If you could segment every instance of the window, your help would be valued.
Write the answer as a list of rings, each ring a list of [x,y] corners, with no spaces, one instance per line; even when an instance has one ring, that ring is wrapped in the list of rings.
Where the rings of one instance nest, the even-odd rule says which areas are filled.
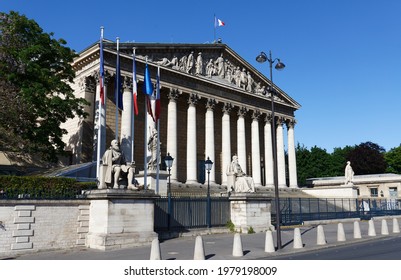
[[[378,188],[376,187],[372,187],[374,188],[370,188],[370,193],[371,197],[378,197]]]

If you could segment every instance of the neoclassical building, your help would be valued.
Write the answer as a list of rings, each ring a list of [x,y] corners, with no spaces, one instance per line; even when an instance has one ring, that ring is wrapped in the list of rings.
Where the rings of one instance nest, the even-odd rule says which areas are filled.
[[[272,121],[276,123],[278,176],[279,187],[297,187],[297,179],[294,132],[295,121],[295,111],[300,108],[299,104],[274,84],[274,97],[275,119],[271,117],[271,94],[267,90],[271,85],[271,81],[226,45],[221,43],[211,44],[120,43],[119,48],[123,93],[124,108],[116,116],[116,103],[114,95],[116,70],[117,46],[116,42],[104,41],[105,92],[107,96],[104,112],[106,116],[102,137],[101,154],[115,137],[117,124],[118,138],[128,161],[132,161],[132,155],[138,170],[143,170],[148,131],[155,125],[149,115],[145,113],[145,95],[142,89],[144,78],[144,71],[146,62],[150,71],[152,82],[156,83],[157,68],[160,69],[160,88],[161,111],[159,129],[161,158],[169,153],[174,159],[171,175],[172,181],[190,184],[204,183],[206,176],[204,161],[209,157],[214,163],[209,177],[212,184],[225,185],[227,180],[226,169],[233,155],[237,154],[242,169],[248,174],[252,176],[256,186],[273,187],[273,174]],[[85,119],[71,119],[63,126],[68,132],[64,140],[71,155],[70,164],[96,161],[98,119],[100,46],[97,42],[81,52],[74,62],[76,77],[73,87],[77,97],[83,97],[90,102],[86,112],[90,115]],[[132,116],[132,107],[133,55],[135,49],[139,115]],[[130,153],[133,138],[134,150]],[[287,151],[288,161],[284,158]]]

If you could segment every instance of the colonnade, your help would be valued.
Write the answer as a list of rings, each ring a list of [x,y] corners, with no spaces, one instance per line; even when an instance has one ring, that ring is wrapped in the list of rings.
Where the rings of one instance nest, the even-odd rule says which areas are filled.
[[[217,101],[209,97],[206,101],[205,126],[205,160],[208,156],[214,163],[216,161],[215,148],[216,141],[221,141],[221,168],[221,172],[216,172],[214,164],[210,174],[210,183],[215,183],[217,174],[222,176],[221,180],[222,185],[226,185],[227,180],[226,169],[231,161],[232,155],[232,137],[237,137],[236,141],[237,145],[236,150],[240,164],[244,172],[252,176],[256,187],[262,186],[262,176],[261,155],[264,155],[265,163],[264,172],[265,180],[264,185],[270,187],[274,187],[273,170],[273,149],[271,117],[269,113],[267,115],[258,110],[253,110],[251,113],[252,118],[250,139],[251,147],[251,169],[247,164],[247,160],[245,124],[245,115],[251,110],[244,107],[239,107],[235,108],[231,103],[225,102],[217,108],[222,108],[221,129],[221,139],[216,139],[215,134],[215,113]],[[289,187],[298,188],[297,179],[294,131],[295,121],[293,118],[280,116],[275,119],[276,122],[278,182],[280,188]],[[199,103],[200,97],[196,94],[190,94],[188,97],[187,120],[186,171],[186,184],[197,183],[197,133],[201,133],[197,125],[196,116],[196,109]],[[180,94],[177,90],[170,90],[169,96],[167,123],[167,151],[174,157],[177,152],[177,99]],[[287,125],[289,186],[287,186],[286,179],[284,140],[284,125]],[[230,128],[231,121],[231,111],[237,108],[237,135],[232,135]],[[259,127],[264,124],[264,149],[263,154],[260,150],[260,138]],[[171,172],[171,181],[177,181],[177,168],[173,165]]]
[[[206,101],[205,126],[205,156],[210,158],[214,162],[221,159],[221,169],[217,173],[214,164],[209,177],[211,185],[216,183],[216,174],[221,174],[220,183],[225,186],[227,182],[226,168],[231,163],[233,152],[238,155],[239,162],[244,172],[252,176],[256,187],[265,186],[274,187],[273,159],[272,120],[270,112],[262,112],[258,109],[251,109],[244,106],[235,106],[229,102],[221,101],[222,105],[217,107],[218,101],[209,97]],[[166,149],[172,157],[176,157],[178,149],[178,134],[177,99],[182,95],[187,97],[187,103],[186,154],[186,184],[197,184],[197,133],[200,133],[197,125],[196,110],[200,103],[200,97],[196,94],[183,95],[179,89],[170,89],[168,94],[167,117],[167,138]],[[280,188],[290,187],[294,188],[298,187],[297,178],[294,131],[295,121],[292,117],[276,116],[276,133],[278,184]],[[124,153],[128,156],[127,160],[131,160],[130,152],[132,148],[131,143],[132,107],[124,106],[131,109],[122,111],[121,142],[121,147]],[[221,139],[215,139],[215,112],[216,108],[222,108],[221,129]],[[287,186],[286,179],[285,153],[284,146],[284,124],[287,128],[287,139],[289,187]],[[129,87],[129,83],[124,83],[124,103],[131,104],[132,94]],[[171,182],[178,181],[177,166],[177,160],[175,160],[171,169]],[[251,134],[246,136],[245,118],[249,112],[251,116]],[[247,163],[247,136],[251,144],[251,167]],[[221,141],[221,158],[216,160],[215,149],[216,141]],[[233,135],[230,130],[232,120],[237,122],[237,135]],[[232,115],[232,110],[236,110],[238,117],[235,121],[231,119]],[[237,147],[232,150],[232,137],[236,137]],[[260,139],[264,139],[264,151],[260,151]],[[264,125],[262,138],[260,135],[260,125]],[[264,167],[262,170],[262,154],[264,158]],[[264,174],[265,181],[261,182]],[[97,100],[99,92],[97,87]],[[100,126],[105,127],[104,122]],[[103,108],[102,116],[105,109]]]

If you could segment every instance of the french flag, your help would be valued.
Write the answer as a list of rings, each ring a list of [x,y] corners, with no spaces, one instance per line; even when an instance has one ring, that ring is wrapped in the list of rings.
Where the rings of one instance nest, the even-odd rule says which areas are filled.
[[[216,16],[215,19],[215,27],[225,26],[225,24],[222,20],[217,18]]]

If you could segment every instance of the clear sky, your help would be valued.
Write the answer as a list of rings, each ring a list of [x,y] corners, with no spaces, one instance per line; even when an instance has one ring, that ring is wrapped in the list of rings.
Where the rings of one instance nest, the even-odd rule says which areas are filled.
[[[56,38],[66,39],[69,47],[79,52],[100,39],[100,25],[105,27],[105,38],[114,40],[119,36],[121,42],[207,43],[214,41],[214,15],[225,22],[226,26],[217,28],[215,35],[265,75],[269,77],[269,64],[258,64],[254,58],[262,51],[272,51],[274,58],[279,58],[287,65],[283,71],[273,73],[273,81],[302,106],[296,113],[297,124],[295,128],[295,140],[308,148],[318,146],[332,152],[333,148],[359,144],[368,141],[376,143],[388,150],[401,144],[401,1],[397,0],[279,0],[258,0],[242,1],[222,0],[152,0],[112,0],[72,0],[68,1],[30,0],[0,0],[0,11],[7,12],[11,10],[17,11],[36,21],[47,33],[54,32]]]

